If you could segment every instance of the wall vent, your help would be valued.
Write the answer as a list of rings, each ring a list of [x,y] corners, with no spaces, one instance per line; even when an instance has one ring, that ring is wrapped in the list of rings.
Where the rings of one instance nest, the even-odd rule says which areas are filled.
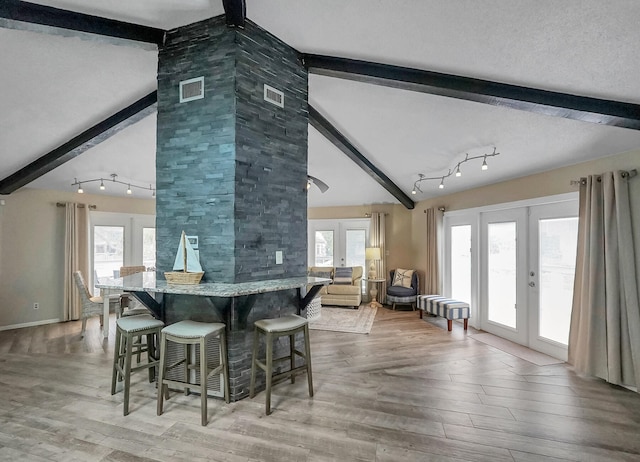
[[[204,78],[203,76],[179,82],[179,97],[180,103],[191,101],[204,98]]]
[[[264,84],[264,100],[269,102],[282,108],[284,108],[284,93],[266,84]]]

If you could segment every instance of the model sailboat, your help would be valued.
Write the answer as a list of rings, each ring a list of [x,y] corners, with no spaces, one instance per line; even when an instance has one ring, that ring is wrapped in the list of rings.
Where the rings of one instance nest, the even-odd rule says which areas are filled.
[[[181,237],[173,267],[173,271],[164,273],[167,282],[178,284],[199,284],[204,274],[195,251],[186,237],[185,232],[182,231]]]

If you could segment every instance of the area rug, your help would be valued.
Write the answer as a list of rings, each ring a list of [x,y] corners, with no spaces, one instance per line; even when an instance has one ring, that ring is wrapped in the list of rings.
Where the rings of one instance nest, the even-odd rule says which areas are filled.
[[[507,353],[533,363],[539,366],[541,366],[564,363],[563,361],[549,356],[502,338],[496,336],[489,333],[481,333],[470,336],[470,337],[483,343],[487,344]]]
[[[321,307],[321,315],[319,319],[315,321],[309,322],[309,329],[364,334],[368,334],[371,330],[375,316],[378,308],[367,305],[361,305],[357,310],[345,308],[333,307]]]

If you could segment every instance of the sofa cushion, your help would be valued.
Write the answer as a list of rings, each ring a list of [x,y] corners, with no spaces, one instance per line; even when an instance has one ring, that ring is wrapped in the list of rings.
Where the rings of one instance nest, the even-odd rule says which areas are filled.
[[[392,286],[398,286],[407,288],[411,288],[412,275],[413,275],[414,270],[409,270],[397,268],[394,273],[394,277],[392,282]]]
[[[352,295],[360,293],[360,287],[348,284],[334,284],[327,287],[327,293],[334,295]]]
[[[336,267],[334,274],[334,284],[339,285],[352,285],[352,275],[353,271],[351,267]]]

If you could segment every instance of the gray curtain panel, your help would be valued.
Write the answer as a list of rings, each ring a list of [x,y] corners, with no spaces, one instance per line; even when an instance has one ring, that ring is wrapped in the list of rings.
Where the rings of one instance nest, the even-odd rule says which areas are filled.
[[[81,314],[81,304],[78,292],[73,276],[74,271],[81,271],[86,281],[90,281],[89,274],[89,242],[88,217],[87,208],[85,205],[73,203],[65,203],[65,224],[64,247],[65,254],[64,269],[63,318],[64,321],[79,319]]]
[[[372,212],[371,216],[370,231],[370,247],[379,247],[382,259],[375,262],[377,276],[382,278],[387,274],[386,269],[385,229],[386,223],[384,213]],[[377,298],[382,305],[386,302],[386,281],[381,283]]]
[[[578,242],[574,292],[569,343],[568,362],[574,366],[577,372],[599,377],[613,384],[635,387],[640,386],[640,314],[638,284],[635,261],[638,244],[633,242],[630,201],[628,186],[629,176],[624,172],[617,171],[581,179]]]

